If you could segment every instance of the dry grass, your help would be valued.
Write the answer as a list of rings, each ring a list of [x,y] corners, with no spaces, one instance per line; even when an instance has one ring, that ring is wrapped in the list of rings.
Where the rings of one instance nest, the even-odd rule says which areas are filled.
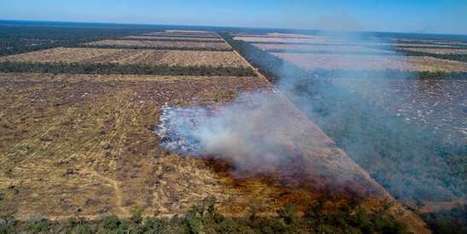
[[[176,41],[153,41],[131,40],[104,40],[88,43],[85,45],[94,46],[125,46],[143,48],[169,48],[190,49],[207,49],[228,50],[232,48],[224,42],[198,42]]]
[[[0,58],[0,62],[8,61],[17,62],[34,62],[51,63],[55,62],[76,63],[107,63],[130,64],[165,65],[190,66],[213,66],[236,67],[244,67],[248,66],[240,57],[233,52],[229,51],[188,51],[166,50],[125,49],[108,49],[86,48],[55,48],[53,49],[45,50],[10,56]]]

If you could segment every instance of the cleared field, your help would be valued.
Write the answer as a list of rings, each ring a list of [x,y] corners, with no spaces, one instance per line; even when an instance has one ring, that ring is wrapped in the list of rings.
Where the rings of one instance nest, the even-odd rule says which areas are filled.
[[[249,78],[212,77],[208,78],[187,77],[175,78],[158,77],[86,76],[23,74],[1,74],[0,96],[5,99],[1,102],[0,190],[4,196],[0,214],[12,214],[19,218],[44,216],[52,218],[64,218],[76,215],[95,217],[100,214],[115,214],[128,217],[131,207],[145,207],[147,215],[182,213],[208,195],[216,196],[228,206],[230,198],[244,203],[253,198],[254,193],[228,186],[229,179],[216,174],[202,161],[164,153],[159,147],[159,141],[153,131],[158,118],[159,108],[166,103],[174,105],[186,105],[192,102],[199,104],[210,104],[231,99],[238,90],[248,90],[268,86],[267,82]]]
[[[452,61],[446,60],[423,56],[389,56],[367,55],[344,55],[322,54],[285,53],[272,53],[273,55],[297,65],[306,70],[327,69],[370,70],[379,70],[390,69],[406,71],[435,71],[460,72],[467,71],[467,64],[462,62]]]
[[[222,42],[224,41],[220,38],[205,38],[187,37],[183,37],[163,36],[128,36],[124,38],[126,39],[143,40],[150,40],[159,41],[157,40],[181,41],[185,40],[186,41],[191,41],[210,42]]]
[[[4,57],[0,57],[0,62],[29,62],[56,63],[60,62],[65,63],[105,63],[128,64],[162,65],[179,66],[212,66],[235,67],[247,67],[248,65],[237,55],[233,52],[229,51],[188,51],[166,50],[125,49],[110,49],[88,48],[55,48],[52,49],[21,54]]]
[[[430,129],[437,134],[446,137],[445,142],[462,142],[467,145],[467,122],[465,121],[465,111],[467,107],[467,101],[465,95],[465,90],[467,90],[467,79],[455,79],[435,80],[423,79],[419,80],[415,79],[393,79],[383,80],[347,79],[334,80],[335,84],[343,87],[361,95],[365,99],[372,99],[380,107],[392,115],[398,116],[408,123],[415,124],[423,128]]]
[[[231,47],[227,44],[223,42],[198,42],[176,41],[154,41],[132,40],[103,40],[101,41],[92,42],[84,44],[86,46],[92,46],[115,47],[142,48],[157,48],[162,49],[166,48],[177,49],[190,49],[197,50],[195,49],[224,50],[231,50]]]
[[[238,92],[271,87],[266,80],[256,77],[180,77],[126,76],[53,75],[35,74],[0,74],[0,101],[1,130],[4,134],[0,135],[0,188],[3,198],[0,215],[10,214],[20,219],[45,216],[54,219],[62,219],[78,215],[93,219],[110,213],[128,218],[133,207],[143,208],[145,215],[161,216],[185,213],[190,207],[208,196],[214,196],[217,200],[220,211],[226,214],[239,215],[247,211],[251,205],[257,206],[259,212],[267,214],[290,202],[305,206],[322,195],[322,186],[335,185],[342,192],[368,193],[385,197],[385,192],[376,184],[316,127],[284,100],[284,114],[297,118],[290,127],[303,132],[303,138],[286,140],[298,158],[298,152],[304,153],[293,173],[305,173],[301,180],[306,181],[306,185],[283,184],[274,177],[253,177],[238,179],[231,175],[228,168],[211,161],[170,154],[160,148],[158,138],[154,131],[162,107],[166,104],[180,106],[205,105],[217,105],[232,100]],[[419,223],[419,219],[395,206],[395,212],[402,212],[402,217]],[[315,174],[316,170],[301,171],[303,166],[318,169],[320,175]],[[379,204],[370,197],[366,206],[373,206]]]
[[[192,37],[197,38],[195,37],[202,38],[219,38],[218,34],[209,32],[197,31],[173,31],[169,30],[169,31],[162,32],[158,32],[146,33],[143,35],[148,36],[161,36],[180,37]]]

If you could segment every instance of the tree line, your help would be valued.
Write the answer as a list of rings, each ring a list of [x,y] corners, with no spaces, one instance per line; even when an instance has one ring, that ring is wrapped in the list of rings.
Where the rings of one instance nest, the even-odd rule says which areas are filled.
[[[246,215],[238,217],[227,217],[219,213],[216,208],[216,201],[212,198],[207,198],[197,205],[192,207],[186,214],[169,218],[142,217],[143,210],[136,207],[132,209],[130,218],[125,219],[114,216],[109,216],[93,221],[82,219],[78,217],[63,221],[53,221],[45,219],[33,219],[29,221],[18,221],[10,217],[0,218],[0,233],[132,233],[188,233],[270,233],[389,233],[393,234],[408,233],[407,227],[388,214],[389,205],[385,205],[379,209],[369,212],[355,203],[335,203],[340,205],[336,208],[330,209],[325,206],[327,200],[321,198],[307,208],[303,215],[299,215],[295,206],[290,204],[278,209],[275,215],[269,216],[260,216],[252,205]]]
[[[0,64],[0,72],[9,73],[52,73],[57,74],[61,73],[78,74],[129,74],[152,75],[181,75],[204,76],[255,76],[256,74],[253,69],[246,67],[227,67],[205,66],[180,66],[158,65],[128,64],[104,63],[93,64],[81,63],[39,63],[17,62],[4,62]]]

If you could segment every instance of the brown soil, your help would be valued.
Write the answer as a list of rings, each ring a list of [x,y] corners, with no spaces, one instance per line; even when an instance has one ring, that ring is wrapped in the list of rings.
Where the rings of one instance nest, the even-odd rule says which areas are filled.
[[[0,62],[6,61],[19,62],[31,62],[54,63],[59,62],[72,63],[107,63],[130,64],[165,65],[192,66],[213,66],[236,67],[244,67],[249,66],[232,51],[197,51],[163,50],[131,49],[107,49],[85,48],[55,48],[52,49],[27,53],[3,57],[0,58]]]

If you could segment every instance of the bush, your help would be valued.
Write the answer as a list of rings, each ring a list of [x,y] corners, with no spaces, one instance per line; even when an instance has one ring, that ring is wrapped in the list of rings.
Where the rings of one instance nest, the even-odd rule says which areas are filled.
[[[118,233],[120,233],[128,231],[129,227],[128,222],[124,220],[119,219],[117,216],[107,216],[109,217],[105,217],[101,222],[101,229],[105,230],[106,231],[110,231]]]
[[[48,231],[49,229],[49,221],[46,219],[41,219],[37,220],[33,220],[29,221],[27,227],[28,231],[32,232],[33,233],[43,233]]]
[[[6,234],[13,233],[15,229],[17,222],[14,218],[8,217],[3,217],[1,218],[0,219],[0,234]]]

